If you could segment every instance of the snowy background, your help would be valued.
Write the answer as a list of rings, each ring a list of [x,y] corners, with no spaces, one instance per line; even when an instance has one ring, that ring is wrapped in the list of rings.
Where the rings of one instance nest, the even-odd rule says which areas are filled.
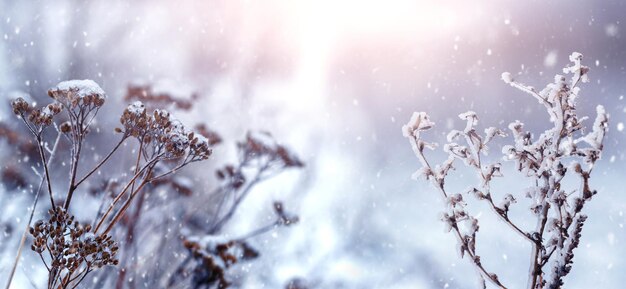
[[[501,72],[509,71],[524,83],[543,88],[567,63],[567,56],[575,50],[585,55],[584,64],[591,66],[590,83],[583,85],[579,113],[593,116],[596,104],[604,104],[611,118],[605,151],[591,182],[600,192],[585,210],[589,216],[572,273],[566,279],[566,288],[622,288],[626,268],[624,170],[626,49],[626,3],[619,1],[479,1],[341,0],[257,1],[109,1],[0,1],[0,121],[15,121],[7,106],[9,97],[18,91],[29,93],[36,100],[46,100],[45,91],[65,79],[93,79],[108,93],[109,101],[98,125],[113,128],[123,107],[126,84],[133,82],[157,83],[162,89],[185,95],[195,91],[200,96],[191,111],[178,114],[183,121],[205,122],[229,140],[241,139],[248,129],[266,130],[300,155],[307,165],[303,170],[290,172],[258,187],[245,202],[227,231],[231,234],[248,231],[269,214],[266,205],[279,198],[300,215],[301,222],[293,228],[281,229],[255,239],[263,256],[242,269],[248,273],[240,280],[242,288],[282,288],[292,278],[303,278],[312,288],[478,288],[473,267],[456,255],[454,236],[444,233],[444,225],[438,219],[442,206],[435,191],[424,182],[409,179],[419,165],[400,129],[414,111],[428,111],[441,130],[431,138],[442,142],[448,129],[465,125],[455,116],[471,108],[480,115],[480,125],[504,127],[518,118],[536,132],[545,128],[547,117],[536,101],[500,81]],[[525,287],[530,247],[486,214],[477,249],[483,257],[483,262],[513,288]],[[0,188],[0,214],[4,232],[0,232],[0,281],[7,277],[32,196],[29,191],[15,192]],[[38,263],[28,261],[32,252],[27,249],[12,288],[29,288],[29,278],[42,288],[46,281],[30,272],[42,273]],[[215,160],[226,159],[233,154],[227,147],[215,150]],[[0,153],[6,160],[15,149],[2,141]],[[188,167],[185,174],[204,175],[206,167]],[[513,209],[514,216],[523,216],[527,211],[523,202]],[[455,187],[464,188],[467,180],[460,176]],[[513,181],[501,185],[508,188],[519,185]],[[521,220],[526,229],[535,225]]]

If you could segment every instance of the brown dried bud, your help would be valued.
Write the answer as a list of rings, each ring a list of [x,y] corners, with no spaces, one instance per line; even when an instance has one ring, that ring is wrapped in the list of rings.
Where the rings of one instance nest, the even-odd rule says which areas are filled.
[[[69,133],[71,130],[71,123],[68,121],[65,122],[60,125],[60,129],[62,133]]]
[[[12,101],[11,104],[13,111],[16,115],[20,115],[25,113],[29,111],[31,109],[30,106],[23,98],[19,97],[18,98]]]

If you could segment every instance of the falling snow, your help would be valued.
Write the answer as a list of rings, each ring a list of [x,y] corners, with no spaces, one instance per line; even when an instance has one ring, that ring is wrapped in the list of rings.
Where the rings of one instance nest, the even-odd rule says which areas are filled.
[[[209,288],[217,284],[205,267],[195,265],[214,260],[222,269],[227,267],[225,278],[236,288],[478,288],[474,267],[458,260],[454,237],[444,233],[437,218],[443,207],[436,199],[427,198],[436,190],[410,179],[415,167],[412,149],[398,131],[407,135],[438,125],[440,129],[462,128],[449,136],[447,131],[431,135],[433,143],[422,143],[425,150],[433,148],[433,160],[446,161],[443,144],[447,137],[457,142],[468,120],[477,125],[475,132],[491,144],[484,152],[485,163],[502,162],[502,146],[514,137],[507,124],[523,124],[525,130],[536,141],[545,128],[544,122],[560,120],[544,114],[541,100],[521,97],[509,85],[523,84],[531,92],[553,99],[562,96],[552,93],[573,79],[559,69],[570,62],[569,52],[582,51],[590,82],[581,83],[567,104],[576,103],[581,125],[588,128],[586,137],[566,139],[560,144],[563,152],[573,152],[587,145],[604,148],[589,184],[599,192],[584,210],[590,216],[577,249],[574,270],[565,280],[564,288],[621,288],[626,283],[624,193],[626,103],[624,102],[624,22],[620,0],[540,3],[513,0],[480,5],[468,1],[60,1],[57,3],[0,0],[0,100],[20,98],[47,117],[53,112],[45,106],[54,101],[47,91],[71,92],[85,99],[97,95],[108,97],[98,116],[75,109],[78,117],[86,117],[85,143],[79,149],[66,122],[71,118],[66,107],[50,126],[41,129],[45,156],[51,156],[58,135],[58,153],[50,162],[53,197],[62,205],[75,161],[68,156],[80,149],[82,155],[75,171],[77,180],[87,175],[120,142],[119,149],[76,190],[69,210],[78,221],[87,223],[103,212],[142,166],[136,162],[148,162],[162,151],[210,146],[211,156],[183,168],[173,166],[186,157],[171,155],[153,167],[153,176],[177,170],[145,184],[110,235],[120,243],[121,264],[90,273],[78,288]],[[9,101],[0,102],[0,286],[5,287],[44,172],[34,134],[15,116]],[[516,288],[526,287],[530,245],[520,243],[515,235],[492,229],[501,221],[492,217],[487,207],[478,207],[475,214],[481,223],[477,250],[488,269]],[[532,204],[529,198],[517,198],[517,208],[507,194],[538,194],[520,180],[505,182],[495,178],[491,193],[495,205],[514,207],[507,216],[533,231],[535,223],[523,219]],[[46,288],[48,271],[31,247],[34,239],[28,234],[10,288]],[[465,181],[476,180],[459,166],[458,178],[445,183],[470,206],[475,202]],[[44,182],[31,224],[48,217],[51,208],[46,182]],[[125,110],[140,121],[132,124],[152,133],[133,136],[119,120]],[[156,124],[147,120],[166,109],[178,118],[166,117],[156,133]],[[605,142],[598,143],[603,122],[595,119],[597,111],[608,119]],[[139,184],[129,187],[114,208],[122,207]],[[154,151],[139,149],[139,144],[155,142]],[[510,161],[499,167],[504,173],[516,169]],[[464,153],[464,147],[445,147],[449,152]],[[581,184],[561,188],[567,194]],[[565,69],[568,72],[581,71],[577,65]],[[542,91],[545,82],[554,83]]]

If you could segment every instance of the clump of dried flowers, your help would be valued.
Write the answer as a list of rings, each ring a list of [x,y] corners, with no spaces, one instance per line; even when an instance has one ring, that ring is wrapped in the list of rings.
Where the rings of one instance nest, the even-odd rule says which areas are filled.
[[[106,93],[92,80],[72,80],[62,82],[47,92],[54,102],[39,108],[34,107],[21,97],[12,101],[12,110],[21,119],[35,139],[44,173],[50,204],[49,218],[35,223],[29,230],[34,239],[31,249],[40,256],[49,273],[48,288],[52,289],[65,288],[76,288],[89,273],[103,266],[119,264],[116,258],[118,246],[111,236],[113,228],[118,224],[135,197],[147,184],[174,173],[188,164],[207,159],[212,153],[208,139],[190,130],[164,110],[147,111],[141,102],[136,102],[127,107],[123,113],[120,120],[122,127],[115,130],[122,135],[111,151],[81,177],[79,173],[85,142],[97,113],[106,101]],[[74,194],[84,182],[100,169],[129,137],[138,141],[138,147],[134,173],[119,192],[115,193],[112,201],[104,212],[98,212],[91,224],[83,225],[78,222],[71,213],[70,206]],[[57,128],[59,136],[63,135],[69,143],[70,151],[69,181],[62,205],[54,201],[60,194],[54,192],[49,166],[55,151],[47,149],[44,140],[44,131],[51,126]],[[60,125],[56,122],[64,110],[64,121]],[[153,173],[158,164],[160,169],[160,174]],[[59,139],[55,143],[56,150]]]

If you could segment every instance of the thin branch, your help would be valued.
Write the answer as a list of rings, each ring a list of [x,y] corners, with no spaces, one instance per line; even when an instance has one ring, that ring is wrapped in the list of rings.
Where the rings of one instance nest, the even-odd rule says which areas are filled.
[[[491,196],[490,188],[490,180],[487,180],[487,178],[482,170],[480,151],[480,148],[476,150],[476,145],[468,133],[465,133],[465,138],[468,145],[471,149],[475,159],[477,163],[476,170],[483,181],[483,189],[492,210],[499,218],[511,227],[515,231],[520,234],[524,238],[534,244],[534,241],[531,237],[529,233],[525,232],[512,222],[505,213],[501,213],[499,208],[495,204]]]
[[[153,181],[175,173],[179,170],[193,161],[188,162],[185,160],[180,164],[167,172],[157,176],[156,176],[150,179]]]
[[[52,188],[51,186],[50,175],[48,167],[48,163],[46,159],[42,142],[41,136],[39,134],[36,139],[37,141],[39,153],[43,164],[44,170],[44,174],[46,178],[46,181],[50,199],[52,208],[56,209],[55,203],[54,201]]]
[[[71,201],[73,194],[76,189],[76,180],[78,167],[80,158],[80,154],[82,149],[82,135],[79,141],[75,145],[76,147],[71,157],[72,161],[70,171],[70,181],[68,193],[63,207],[67,210]]]
[[[487,271],[478,260],[476,255],[470,250],[465,250],[472,259],[472,262],[483,276],[493,284],[502,289],[506,289],[506,287],[494,276]],[[415,135],[414,137],[409,138],[413,147],[414,151],[422,163],[422,165],[426,167],[432,171],[432,168],[423,153],[422,148],[419,147],[418,142],[419,135]],[[433,178],[435,185],[438,189],[442,196],[444,201],[449,197],[445,190],[443,181]],[[465,244],[465,242],[461,232],[457,224],[456,220],[452,227],[455,232],[455,236],[457,237],[457,241],[461,244]]]
[[[260,170],[253,180],[250,181],[246,187],[241,193],[240,196],[237,197],[227,213],[220,219],[215,224],[211,229],[211,232],[216,232],[220,230],[224,225],[227,222],[231,219],[235,212],[238,207],[242,201],[256,184],[261,180],[260,176],[263,170]]]
[[[10,272],[7,284],[5,288],[9,289],[21,256],[22,251],[27,237],[30,226],[32,222],[37,205],[41,190],[43,186],[45,179],[42,177],[38,186],[35,197],[33,201],[32,208],[29,218],[28,222],[26,223],[26,227],[22,235],[14,263]],[[50,161],[51,163],[54,159],[60,138],[62,133],[59,132],[56,139],[50,154]],[[45,265],[49,272],[50,271],[47,265],[44,260],[44,265]],[[43,262],[43,255],[42,260]]]
[[[103,164],[107,162],[109,159],[118,149],[123,143],[126,140],[127,136],[124,136],[116,145],[107,155],[107,156],[98,163],[94,168],[78,181],[76,182],[75,187],[77,187],[81,184],[100,168]]]
[[[156,160],[153,159],[152,161],[147,164],[136,174],[132,177],[132,178],[123,189],[114,199],[108,208],[106,212],[102,216],[97,224],[94,229],[94,233],[96,233],[102,224],[106,219],[117,203],[126,192],[137,179],[143,172],[143,171],[149,167],[147,166]]]
[[[134,193],[130,195],[128,199],[120,209],[114,216],[112,220],[107,227],[103,233],[103,234],[107,234],[111,231],[113,227],[121,218],[130,205],[134,197],[148,182],[149,181],[145,178],[143,182],[142,182]]]
[[[235,239],[232,241],[243,241],[250,238],[263,234],[272,230],[276,228],[281,224],[281,220],[279,219],[268,225],[259,228],[242,236]]]

